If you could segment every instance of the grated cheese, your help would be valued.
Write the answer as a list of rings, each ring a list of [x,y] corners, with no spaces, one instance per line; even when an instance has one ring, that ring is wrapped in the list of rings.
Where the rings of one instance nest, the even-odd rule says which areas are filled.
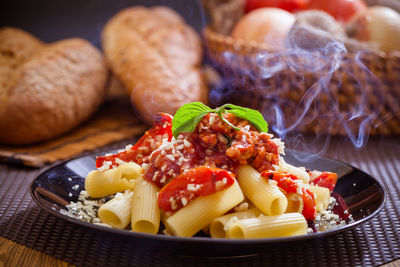
[[[119,158],[116,158],[115,162],[119,165],[122,165],[127,163],[129,162],[124,161]]]

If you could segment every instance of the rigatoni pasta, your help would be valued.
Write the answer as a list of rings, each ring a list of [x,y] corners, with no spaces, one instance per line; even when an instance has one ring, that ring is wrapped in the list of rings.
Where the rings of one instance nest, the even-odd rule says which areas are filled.
[[[280,157],[279,164],[280,171],[286,172],[294,175],[299,178],[304,182],[302,183],[308,184],[310,180],[310,176],[306,171],[304,168],[296,167],[290,164],[286,163],[284,159]]]
[[[245,211],[229,213],[229,214],[219,217],[216,218],[211,222],[210,227],[210,233],[211,237],[216,238],[225,238],[226,236],[226,232],[229,228],[232,223],[240,219],[252,218],[257,217],[261,214],[260,210],[256,208],[252,208]]]
[[[267,215],[277,215],[282,214],[286,211],[287,205],[287,199],[283,193],[279,189],[276,185],[269,184],[268,180],[262,177],[254,168],[249,165],[244,165],[239,168],[237,176],[238,181],[243,191],[247,198],[251,200],[257,208]]]
[[[207,225],[210,224],[213,219],[222,215],[240,203],[244,198],[243,194],[237,182],[226,189],[213,194],[197,198],[183,208],[182,208],[165,220],[168,229],[175,235],[185,237],[191,237]]]
[[[155,185],[148,182],[139,177],[136,182],[136,186],[135,186],[132,204],[131,227],[132,231],[138,232],[149,233],[153,234],[157,233],[159,228],[160,222],[160,210],[157,204],[157,196],[159,189]]]
[[[90,172],[87,176],[85,180],[85,188],[90,197],[96,198],[101,197],[108,196],[115,193],[134,188],[135,186],[135,179],[141,175],[142,168],[138,164],[134,163],[126,163],[115,168],[103,171],[95,170]]]
[[[132,200],[133,192],[129,190],[123,193],[117,193],[113,199],[107,202],[99,208],[98,215],[102,222],[107,224],[113,227],[113,228],[124,229],[129,225],[131,218]]]
[[[237,221],[232,224],[226,232],[227,238],[263,238],[284,237],[291,236],[302,235],[307,233],[307,222],[303,216],[299,213],[285,213],[285,214],[273,216],[260,216],[255,218],[243,219]]]

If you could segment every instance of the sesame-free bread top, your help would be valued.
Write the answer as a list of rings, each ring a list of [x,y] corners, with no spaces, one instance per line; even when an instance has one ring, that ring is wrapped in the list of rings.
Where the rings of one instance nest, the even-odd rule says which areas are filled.
[[[64,40],[50,44],[44,44],[31,35],[21,30],[13,28],[0,28],[0,143],[20,145],[33,143],[46,140],[60,135],[75,127],[90,116],[100,105],[105,95],[105,86],[107,78],[107,68],[102,55],[97,49],[85,40],[76,38]]]
[[[134,107],[144,121],[150,124],[158,112],[166,112],[172,114],[183,104],[195,101],[207,102],[208,96],[208,91],[201,72],[202,50],[201,40],[196,32],[186,24],[179,14],[166,7],[156,7],[148,8],[139,6],[125,9],[121,11],[108,21],[103,30],[102,39],[102,46],[109,65],[112,70],[130,92]]]

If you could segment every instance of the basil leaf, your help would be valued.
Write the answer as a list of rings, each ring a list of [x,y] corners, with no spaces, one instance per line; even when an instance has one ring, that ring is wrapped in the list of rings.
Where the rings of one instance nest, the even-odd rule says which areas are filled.
[[[227,104],[226,103],[225,108],[229,114],[230,113],[236,116],[237,117],[244,119],[250,122],[258,131],[263,132],[268,132],[268,125],[267,123],[264,119],[261,113],[255,110],[238,106],[231,104]]]
[[[207,114],[213,112],[219,115],[220,118],[227,124],[236,130],[241,129],[232,124],[222,116],[224,113],[230,113],[238,117],[246,120],[254,126],[258,131],[263,132],[268,132],[268,125],[261,114],[257,111],[249,108],[241,107],[236,105],[230,104],[226,104],[216,109],[212,109],[205,105],[200,102],[194,102],[183,105],[176,113],[173,119],[172,124],[172,132],[175,138],[179,133],[188,132],[193,132],[198,124],[203,118]]]
[[[179,133],[186,132],[193,132],[197,125],[205,115],[209,113],[214,111],[214,110],[203,104],[199,102],[189,103],[184,105],[180,108],[179,108],[174,117],[172,123],[172,132],[175,138]]]

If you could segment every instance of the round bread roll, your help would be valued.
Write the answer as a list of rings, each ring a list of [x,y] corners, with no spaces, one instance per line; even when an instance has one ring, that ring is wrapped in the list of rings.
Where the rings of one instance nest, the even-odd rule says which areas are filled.
[[[108,75],[106,64],[100,52],[87,41],[80,39],[69,39],[46,45],[24,31],[13,28],[1,28],[0,34],[0,143],[18,145],[29,144],[46,140],[60,135],[73,128],[91,116],[101,103],[105,96],[105,87]]]
[[[201,40],[194,30],[187,25],[177,13],[167,7],[155,7],[151,8],[139,7],[131,7],[123,10],[113,17],[104,27],[102,38],[102,46],[110,67],[115,74],[129,91],[135,109],[144,121],[151,124],[157,112],[166,112],[172,114],[185,103],[196,101],[207,102],[208,92],[201,70],[202,50]]]

